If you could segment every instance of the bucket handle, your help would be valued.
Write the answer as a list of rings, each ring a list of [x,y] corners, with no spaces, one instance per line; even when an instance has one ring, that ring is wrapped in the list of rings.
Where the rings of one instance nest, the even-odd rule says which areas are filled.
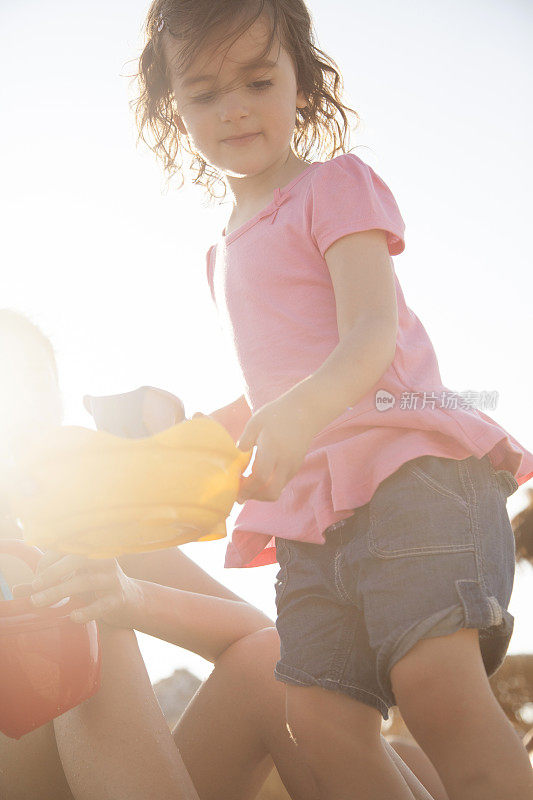
[[[25,562],[32,570],[35,574],[39,562],[44,554],[40,549],[19,539],[0,539],[0,553],[16,556]]]
[[[39,562],[44,553],[37,547],[19,539],[0,539],[0,553],[16,556],[25,562],[32,570],[35,574]],[[66,605],[58,607],[62,614],[66,614],[74,610],[84,606],[82,599],[77,597],[69,597]],[[57,610],[53,607],[46,610],[49,612]],[[27,584],[18,584],[22,586]],[[28,594],[32,593],[28,590]]]

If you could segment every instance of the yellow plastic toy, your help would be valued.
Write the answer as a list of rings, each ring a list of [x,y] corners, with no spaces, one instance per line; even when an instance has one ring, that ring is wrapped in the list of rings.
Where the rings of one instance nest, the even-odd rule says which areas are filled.
[[[127,439],[77,426],[65,426],[54,429],[26,448],[19,462],[25,481],[12,497],[12,512],[22,523],[25,541],[41,548],[80,554],[94,558],[111,558],[127,553],[143,552],[196,541],[209,541],[227,536],[226,520],[236,500],[240,476],[250,462],[252,451],[244,452],[238,449],[226,429],[210,417],[200,416],[182,422],[156,435],[139,439]],[[28,482],[36,487],[33,492],[24,492]]]

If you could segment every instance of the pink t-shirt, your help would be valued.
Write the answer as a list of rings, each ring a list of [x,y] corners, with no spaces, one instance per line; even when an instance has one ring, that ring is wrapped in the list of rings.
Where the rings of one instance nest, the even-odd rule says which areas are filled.
[[[283,188],[274,190],[274,200],[255,216],[210,247],[207,253],[207,278],[223,326],[233,341],[244,380],[245,395],[253,413],[317,370],[339,342],[334,291],[324,253],[333,242],[346,234],[371,229],[385,229],[391,257],[404,251],[404,222],[390,189],[376,173],[356,155],[347,152],[325,162],[314,162]],[[442,384],[435,352],[424,326],[405,302],[402,289],[395,274],[399,324],[394,361],[361,401],[336,418],[314,437],[303,464],[276,501],[247,500],[237,517],[226,555],[226,567],[256,566],[277,561],[273,536],[324,544],[323,531],[369,501],[379,484],[405,462],[424,454],[460,459],[488,454],[495,469],[508,469],[521,485],[533,476],[533,455],[491,418]]]

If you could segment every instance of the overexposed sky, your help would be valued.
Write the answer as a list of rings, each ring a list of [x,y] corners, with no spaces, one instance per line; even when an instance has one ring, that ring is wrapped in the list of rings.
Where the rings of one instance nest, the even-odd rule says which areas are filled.
[[[68,424],[92,426],[81,405],[81,395],[121,393],[145,384],[166,388],[183,398],[188,415],[227,404],[244,392],[239,371],[229,343],[223,339],[205,278],[205,251],[216,239],[229,214],[229,204],[207,211],[198,187],[166,191],[161,168],[147,148],[136,146],[128,77],[141,48],[140,30],[149,4],[143,0],[73,3],[62,0],[2,0],[0,5],[1,135],[0,255],[3,305],[28,313],[51,338],[57,351]],[[533,422],[530,411],[533,386],[529,339],[533,285],[528,233],[531,226],[532,133],[530,44],[533,33],[533,6],[524,0],[378,1],[362,4],[341,0],[312,0],[309,4],[319,47],[335,60],[343,75],[346,103],[360,113],[361,123],[350,141],[357,155],[373,167],[393,191],[406,225],[406,249],[393,261],[408,304],[424,323],[435,346],[444,383],[454,391],[499,391],[498,407],[488,413],[526,447],[533,449]],[[238,593],[274,616],[274,566],[251,570],[223,570],[224,542],[185,546],[185,552]],[[510,611],[517,617],[510,651],[533,651],[533,627],[528,616],[533,590],[532,569],[526,566],[518,571]],[[152,680],[184,664],[204,677],[210,665],[172,646],[138,634]],[[512,516],[526,503],[523,486],[507,503]]]

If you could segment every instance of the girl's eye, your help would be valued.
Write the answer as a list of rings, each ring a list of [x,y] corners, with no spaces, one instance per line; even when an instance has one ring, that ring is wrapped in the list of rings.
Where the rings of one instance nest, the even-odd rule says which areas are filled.
[[[257,81],[248,85],[252,87],[257,91],[263,91],[273,84],[269,79],[264,81]],[[201,96],[194,98],[194,102],[210,102],[215,96],[214,92],[209,94]]]
[[[267,88],[273,84],[270,80],[266,80],[264,81],[257,81],[251,84],[249,84],[258,90],[262,90]]]

